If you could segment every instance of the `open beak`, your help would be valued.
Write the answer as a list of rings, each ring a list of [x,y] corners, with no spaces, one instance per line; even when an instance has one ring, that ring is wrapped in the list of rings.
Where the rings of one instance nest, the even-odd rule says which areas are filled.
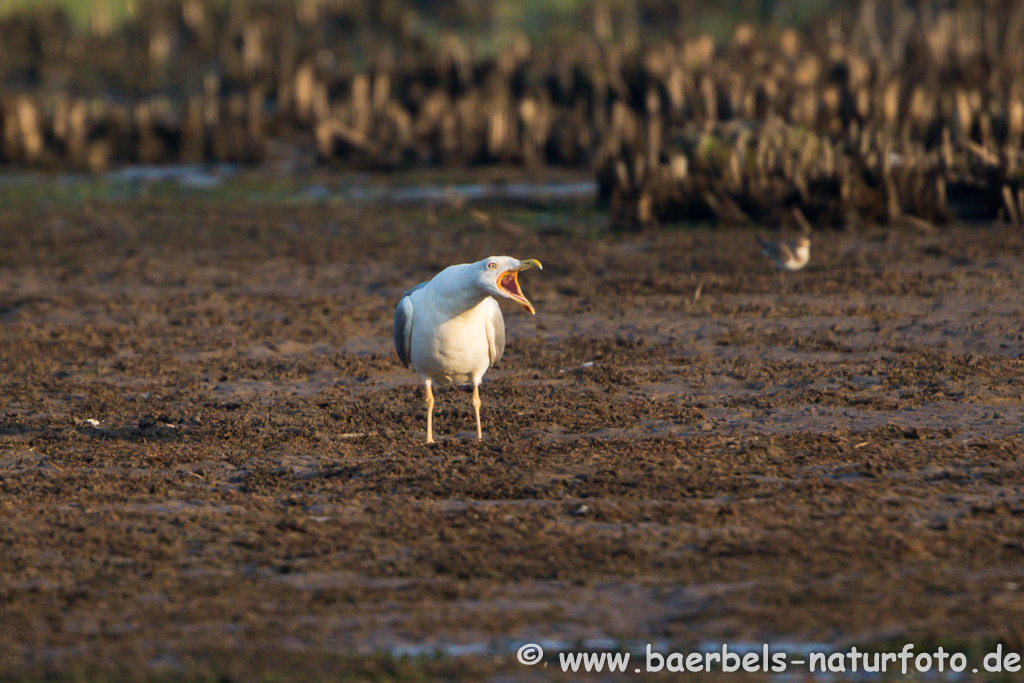
[[[501,273],[497,279],[497,287],[510,298],[518,303],[532,314],[536,314],[533,306],[526,298],[523,294],[518,281],[518,273],[535,266],[539,269],[543,268],[542,264],[538,261],[534,259],[528,259],[520,262],[519,266]]]

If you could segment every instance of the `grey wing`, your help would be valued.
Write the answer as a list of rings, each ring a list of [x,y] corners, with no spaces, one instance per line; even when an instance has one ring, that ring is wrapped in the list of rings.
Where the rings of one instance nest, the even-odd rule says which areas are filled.
[[[396,351],[401,361],[405,367],[409,367],[411,360],[411,343],[414,313],[414,306],[411,298],[407,293],[402,299],[396,309],[394,319],[394,342]]]
[[[503,354],[505,343],[505,333],[502,313],[498,304],[493,298],[488,298],[487,310],[485,317],[485,324],[487,337],[489,348],[489,356],[491,365],[499,361]]]
[[[394,323],[394,342],[397,354],[405,367],[409,367],[411,362],[411,342],[414,313],[414,306],[410,295],[426,286],[429,282],[423,282],[405,292],[395,312]]]

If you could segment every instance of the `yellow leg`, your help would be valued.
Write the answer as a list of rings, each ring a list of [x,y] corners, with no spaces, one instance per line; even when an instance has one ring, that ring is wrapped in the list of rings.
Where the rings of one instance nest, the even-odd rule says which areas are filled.
[[[425,384],[427,409],[427,436],[426,443],[435,443],[432,434],[432,414],[434,407],[434,399],[432,391],[432,383],[430,380],[426,380]]]
[[[482,440],[482,435],[480,415],[481,400],[479,396],[478,385],[474,383],[473,390],[473,397],[472,401],[475,412],[477,433],[478,440]]]

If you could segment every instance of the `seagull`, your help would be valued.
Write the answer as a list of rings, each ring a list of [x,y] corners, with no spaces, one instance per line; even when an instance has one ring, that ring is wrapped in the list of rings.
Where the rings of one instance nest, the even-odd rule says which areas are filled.
[[[810,254],[810,239],[806,236],[802,236],[793,241],[779,241],[773,242],[757,237],[757,241],[766,257],[779,269],[783,271],[796,271],[801,269],[809,262]]]
[[[429,281],[422,283],[405,293],[395,311],[394,324],[394,340],[397,353],[403,364],[419,373],[425,383],[427,411],[427,443],[433,443],[432,418],[434,403],[432,383],[473,384],[473,405],[476,417],[477,439],[482,439],[479,388],[483,374],[502,357],[505,343],[504,322],[498,303],[492,296],[509,298],[534,315],[536,310],[523,294],[518,282],[518,273],[535,266],[542,270],[541,262],[531,259],[522,261],[506,256],[493,256],[474,263],[454,265],[446,268]]]

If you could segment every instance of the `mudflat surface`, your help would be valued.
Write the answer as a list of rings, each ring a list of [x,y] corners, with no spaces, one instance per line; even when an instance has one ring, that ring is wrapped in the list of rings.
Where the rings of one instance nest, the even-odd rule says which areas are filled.
[[[674,229],[643,235],[608,235],[585,210],[487,207],[491,221],[462,207],[363,203],[256,203],[158,198],[0,208],[0,678],[88,672],[134,678],[189,675],[282,680],[408,674],[391,655],[445,652],[467,656],[412,664],[414,674],[513,678],[541,673],[515,663],[514,642],[663,642],[678,650],[699,643],[1000,643],[1021,648],[1024,601],[1024,235],[1009,226],[954,228],[928,234],[870,229],[816,235],[810,268],[782,279],[764,263],[750,231]],[[538,315],[504,304],[508,347],[482,388],[485,441],[476,443],[468,391],[442,388],[434,420],[440,443],[425,446],[423,393],[417,377],[400,365],[391,347],[391,318],[400,293],[449,264],[505,253],[545,263],[520,280]]]

